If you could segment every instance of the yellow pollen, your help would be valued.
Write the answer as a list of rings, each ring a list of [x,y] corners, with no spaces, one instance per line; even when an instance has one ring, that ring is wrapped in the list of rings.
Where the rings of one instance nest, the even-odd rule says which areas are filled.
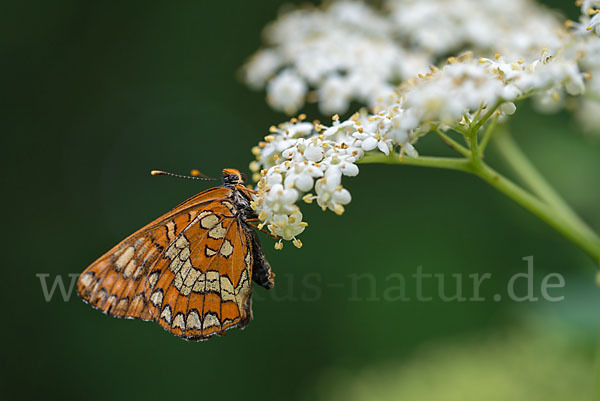
[[[298,247],[296,248],[301,248],[302,246],[302,242],[298,239],[294,238],[293,242],[292,240],[294,246]]]
[[[312,203],[313,199],[313,197],[312,193],[308,193],[302,197],[302,199],[304,202],[309,204]]]

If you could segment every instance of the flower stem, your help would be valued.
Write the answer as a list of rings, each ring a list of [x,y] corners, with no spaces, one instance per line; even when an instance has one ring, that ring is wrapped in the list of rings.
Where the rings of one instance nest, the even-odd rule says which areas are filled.
[[[476,170],[475,174],[481,178],[555,229],[578,246],[594,259],[599,268],[600,266],[600,239],[586,228],[581,226],[578,221],[559,213],[551,206],[539,200],[494,170],[483,162]]]
[[[521,150],[510,134],[505,130],[497,132],[494,138],[494,142],[495,148],[507,164],[524,184],[528,187],[543,201],[553,207],[556,213],[560,213],[567,219],[572,220],[574,224],[578,224],[581,230],[587,230],[589,235],[595,235],[591,228],[573,211],[567,203],[544,178]]]
[[[405,156],[401,156],[395,153],[386,156],[385,154],[379,153],[368,153],[357,163],[366,164],[372,163],[393,164],[402,164],[406,165],[428,167],[448,169],[468,172],[472,172],[470,160],[463,158],[431,157],[420,156],[416,158]]]
[[[482,140],[480,144],[480,151],[482,155],[483,155],[496,126],[498,119],[498,115],[496,115],[491,121],[487,128],[485,132]]]
[[[470,154],[469,150],[454,140],[446,134],[440,129],[436,127],[435,129],[434,127],[434,132],[438,134],[446,144],[461,154],[466,157]]]

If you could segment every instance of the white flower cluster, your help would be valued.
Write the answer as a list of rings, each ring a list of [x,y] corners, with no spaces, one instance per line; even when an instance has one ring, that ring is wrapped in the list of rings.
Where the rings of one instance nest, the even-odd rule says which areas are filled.
[[[542,48],[548,48],[553,52],[560,48],[566,34],[558,17],[532,0],[386,0],[381,12],[359,1],[341,1],[329,3],[322,7],[302,8],[282,15],[265,29],[266,48],[256,52],[243,69],[246,82],[255,89],[266,87],[268,103],[275,109],[294,115],[308,99],[317,101],[322,113],[327,115],[346,112],[351,101],[357,101],[375,110],[387,107],[397,84],[420,73],[424,73],[440,58],[470,49],[480,56],[492,56],[497,53],[510,57],[532,61]]]
[[[436,128],[443,130],[471,123],[481,115],[480,110],[497,110],[501,114],[511,114],[516,110],[512,101],[524,96],[558,90],[563,85],[569,93],[578,94],[583,90],[583,79],[575,64],[563,62],[561,58],[544,51],[541,58],[530,63],[520,60],[506,61],[500,56],[490,59],[473,59],[469,54],[452,59],[443,67],[422,75],[402,86],[393,104],[375,114],[360,112],[342,123],[336,115],[331,126],[305,122],[303,116],[271,129],[271,133],[253,151],[257,159],[250,167],[255,174],[258,192],[253,204],[261,221],[274,234],[301,247],[301,242],[296,238],[307,226],[296,203],[300,198],[309,203],[315,201],[324,210],[329,209],[341,215],[352,196],[342,185],[342,176],[356,176],[360,170],[356,164],[368,151],[382,152],[387,155],[393,152],[415,158],[418,154],[414,146],[419,137]],[[281,248],[283,242],[279,241],[275,247]]]
[[[579,23],[572,22],[570,21],[568,25],[574,29],[576,33],[582,34],[593,33],[600,36],[600,0],[579,0],[575,3],[580,6],[581,12]]]
[[[586,84],[586,92],[576,110],[576,114],[581,124],[586,131],[600,133],[600,0],[583,0],[576,3],[581,6],[581,15],[579,23],[568,21],[567,26],[571,27],[578,40],[572,44],[573,50],[575,57],[578,57],[580,66],[586,73],[588,77]]]
[[[400,81],[427,70],[431,60],[420,52],[411,52],[398,45],[394,37],[394,28],[391,20],[363,3],[356,1],[334,2],[323,8],[302,8],[282,15],[265,29],[265,37],[268,47],[255,53],[243,69],[246,82],[256,90],[266,86],[268,103],[275,109],[293,114],[302,107],[309,93],[309,88],[316,88],[315,97],[318,101],[321,110],[325,115],[346,111],[351,101],[355,100],[375,106],[380,98],[388,97]]]
[[[526,0],[387,0],[386,4],[391,13],[395,29],[404,40],[413,46],[427,51],[435,56],[448,56],[468,49],[482,56],[499,53],[509,57],[528,59],[530,55],[537,54],[542,47],[555,50],[562,45],[563,28],[562,23],[557,16],[534,1]]]

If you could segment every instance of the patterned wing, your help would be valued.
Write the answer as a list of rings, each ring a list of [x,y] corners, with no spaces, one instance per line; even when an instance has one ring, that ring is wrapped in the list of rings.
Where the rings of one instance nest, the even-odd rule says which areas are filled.
[[[204,209],[213,203],[225,199],[231,194],[231,190],[223,188],[214,188],[203,192],[189,199],[171,211],[136,232],[117,245],[87,268],[80,276],[77,283],[77,289],[79,294],[84,301],[107,314],[116,317],[135,318],[145,320],[155,320],[147,306],[146,290],[148,286],[148,273],[170,245],[196,218]]]
[[[148,287],[146,293],[149,303],[150,312],[163,328],[175,335],[192,340],[205,339],[215,334],[223,334],[227,329],[246,326],[251,318],[252,265],[253,261],[252,244],[250,237],[235,216],[235,206],[229,201],[212,202],[212,204],[198,215],[192,223],[185,228],[165,251],[148,276]]]

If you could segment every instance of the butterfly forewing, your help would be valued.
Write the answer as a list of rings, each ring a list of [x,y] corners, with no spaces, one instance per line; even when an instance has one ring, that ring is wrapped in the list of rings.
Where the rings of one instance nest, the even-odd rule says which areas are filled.
[[[224,187],[212,188],[189,199],[171,211],[128,237],[87,268],[81,275],[77,284],[78,293],[86,302],[112,316],[156,321],[169,332],[183,338],[196,340],[205,339],[214,334],[221,334],[231,327],[244,327],[251,319],[252,279],[267,289],[273,286],[273,274],[263,254],[256,234],[247,226],[246,219],[256,217],[250,206],[251,191],[240,184],[241,176],[236,169],[224,169]]]
[[[153,319],[149,312],[145,295],[148,273],[174,238],[205,208],[210,207],[213,201],[218,201],[226,198],[231,191],[224,188],[216,188],[201,193],[183,203],[173,210],[134,233],[117,245],[87,268],[80,276],[77,283],[77,290],[82,299],[96,308],[112,316],[134,318],[149,320]]]

